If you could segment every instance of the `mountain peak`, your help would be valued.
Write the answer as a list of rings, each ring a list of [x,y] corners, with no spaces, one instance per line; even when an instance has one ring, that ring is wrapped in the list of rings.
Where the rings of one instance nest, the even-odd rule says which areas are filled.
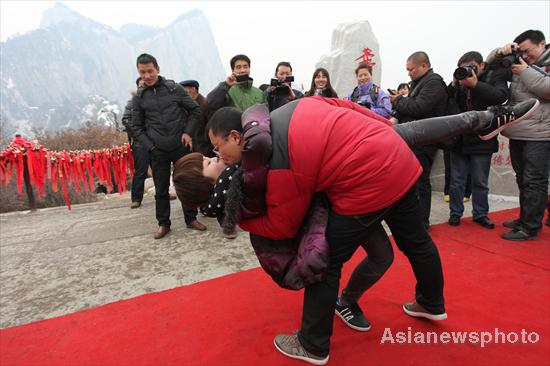
[[[182,14],[176,18],[176,19],[172,24],[178,23],[179,22],[183,20],[187,20],[198,17],[203,17],[205,16],[203,12],[201,10],[197,9],[194,9],[186,13]]]
[[[46,28],[58,25],[62,23],[73,25],[86,25],[94,27],[107,28],[111,28],[104,25],[84,16],[73,10],[63,3],[57,2],[53,7],[46,9],[43,13],[40,28]]]
[[[64,22],[73,24],[82,19],[83,17],[79,14],[73,11],[66,5],[58,2],[53,7],[46,9],[43,13],[40,28],[46,28],[59,23]]]

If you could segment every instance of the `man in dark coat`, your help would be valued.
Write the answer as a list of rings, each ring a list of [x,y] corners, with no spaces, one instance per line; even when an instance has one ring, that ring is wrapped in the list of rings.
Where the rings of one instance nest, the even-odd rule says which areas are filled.
[[[399,94],[390,95],[393,105],[395,116],[400,123],[405,123],[415,120],[441,116],[445,115],[447,100],[446,85],[441,76],[435,73],[431,67],[430,61],[428,55],[424,52],[420,51],[412,54],[407,60],[406,67],[411,81],[411,90],[408,97],[404,97]],[[413,148],[413,151],[421,164],[423,171],[416,185],[424,226],[428,229],[430,224],[429,221],[431,206],[431,188],[430,175],[432,166],[437,150],[436,144]]]
[[[143,199],[144,189],[144,183],[147,176],[147,172],[150,164],[149,150],[144,146],[134,137],[130,127],[134,107],[133,105],[136,92],[134,91],[131,93],[132,97],[127,103],[122,118],[122,124],[124,125],[132,151],[134,164],[134,168],[131,191],[131,209],[139,208]],[[136,87],[140,87],[143,83],[139,77],[136,81]]]
[[[275,75],[275,79],[272,79],[272,84],[277,80],[277,85],[271,85],[265,89],[264,93],[265,93],[269,109],[270,112],[284,105],[293,100],[301,98],[304,96],[300,91],[292,88],[291,82],[286,82],[287,78],[293,79],[292,74],[292,65],[288,62],[282,61],[276,66]]]
[[[450,170],[451,174],[450,189],[450,212],[449,225],[458,226],[464,210],[463,201],[467,177],[471,175],[471,183],[473,214],[473,221],[488,229],[494,229],[494,223],[488,218],[489,206],[488,199],[489,187],[488,183],[492,154],[498,151],[498,135],[486,141],[480,139],[476,133],[469,133],[460,137],[450,154]],[[488,68],[480,52],[472,51],[463,55],[458,62],[459,69],[455,72],[455,77],[448,89],[450,95],[456,98],[461,112],[476,110],[485,110],[488,106],[503,104],[509,97],[509,89],[507,83],[510,71],[499,66]]]
[[[213,148],[209,140],[205,129],[207,121],[207,103],[206,99],[199,91],[199,82],[195,80],[186,80],[179,83],[194,101],[199,104],[202,116],[193,138],[193,150],[209,157],[213,157],[214,155],[212,151]]]
[[[171,170],[171,164],[192,150],[192,137],[196,128],[200,122],[201,114],[199,105],[189,97],[182,86],[159,75],[160,69],[155,58],[148,54],[142,54],[137,59],[137,70],[145,85],[140,87],[134,100],[134,108],[132,116],[131,127],[133,134],[150,153],[155,188],[156,216],[159,227],[154,236],[155,239],[160,239],[171,231],[169,190]],[[197,210],[183,208],[185,220],[188,228],[199,230],[206,230],[205,226],[196,220]]]

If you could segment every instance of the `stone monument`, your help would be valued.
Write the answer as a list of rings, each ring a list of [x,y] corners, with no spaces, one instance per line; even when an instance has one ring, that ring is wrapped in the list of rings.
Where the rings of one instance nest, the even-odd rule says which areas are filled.
[[[365,20],[346,23],[341,24],[333,31],[331,49],[330,53],[322,56],[316,67],[323,67],[329,71],[331,79],[331,84],[341,98],[347,96],[357,84],[354,70],[360,62],[364,62],[368,58],[373,65],[373,82],[380,86],[382,71],[382,63],[379,50],[379,44],[374,34],[371,26],[369,22]]]

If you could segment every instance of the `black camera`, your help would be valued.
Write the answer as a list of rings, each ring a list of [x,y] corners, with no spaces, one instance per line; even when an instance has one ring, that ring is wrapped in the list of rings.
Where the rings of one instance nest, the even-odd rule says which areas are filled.
[[[238,83],[248,81],[250,78],[249,74],[244,74],[236,76],[236,82]]]
[[[520,59],[522,54],[522,51],[515,49],[514,48],[510,54],[502,58],[500,63],[503,67],[508,68],[512,65],[515,64],[519,64],[521,63]]]
[[[270,82],[270,86],[275,87],[282,87],[286,88],[286,86],[282,84],[285,83],[295,82],[294,81],[294,76],[288,76],[283,80],[282,81],[276,78],[272,78]]]
[[[368,109],[371,109],[371,103],[365,100],[361,100],[357,101],[357,103],[358,104]]]
[[[463,80],[467,78],[472,76],[477,70],[477,66],[474,64],[470,64],[472,65],[467,65],[463,67],[459,67],[454,71],[453,75],[456,80]]]

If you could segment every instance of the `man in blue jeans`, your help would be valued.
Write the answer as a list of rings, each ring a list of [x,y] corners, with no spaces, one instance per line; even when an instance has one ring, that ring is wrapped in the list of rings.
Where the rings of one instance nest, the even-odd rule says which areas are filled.
[[[459,137],[456,145],[450,153],[450,216],[448,223],[452,226],[458,226],[464,211],[464,206],[463,202],[467,179],[470,173],[471,179],[472,202],[473,210],[473,221],[488,229],[494,229],[494,223],[488,218],[489,206],[488,199],[489,187],[488,183],[492,154],[498,151],[498,135],[488,140],[481,140],[477,133],[468,133]],[[498,105],[503,103],[510,97],[507,82],[509,70],[499,65],[488,67],[480,53],[475,51],[470,51],[463,55],[458,62],[453,81],[448,88],[449,95],[455,99],[462,112],[474,110],[481,111],[492,105]]]

